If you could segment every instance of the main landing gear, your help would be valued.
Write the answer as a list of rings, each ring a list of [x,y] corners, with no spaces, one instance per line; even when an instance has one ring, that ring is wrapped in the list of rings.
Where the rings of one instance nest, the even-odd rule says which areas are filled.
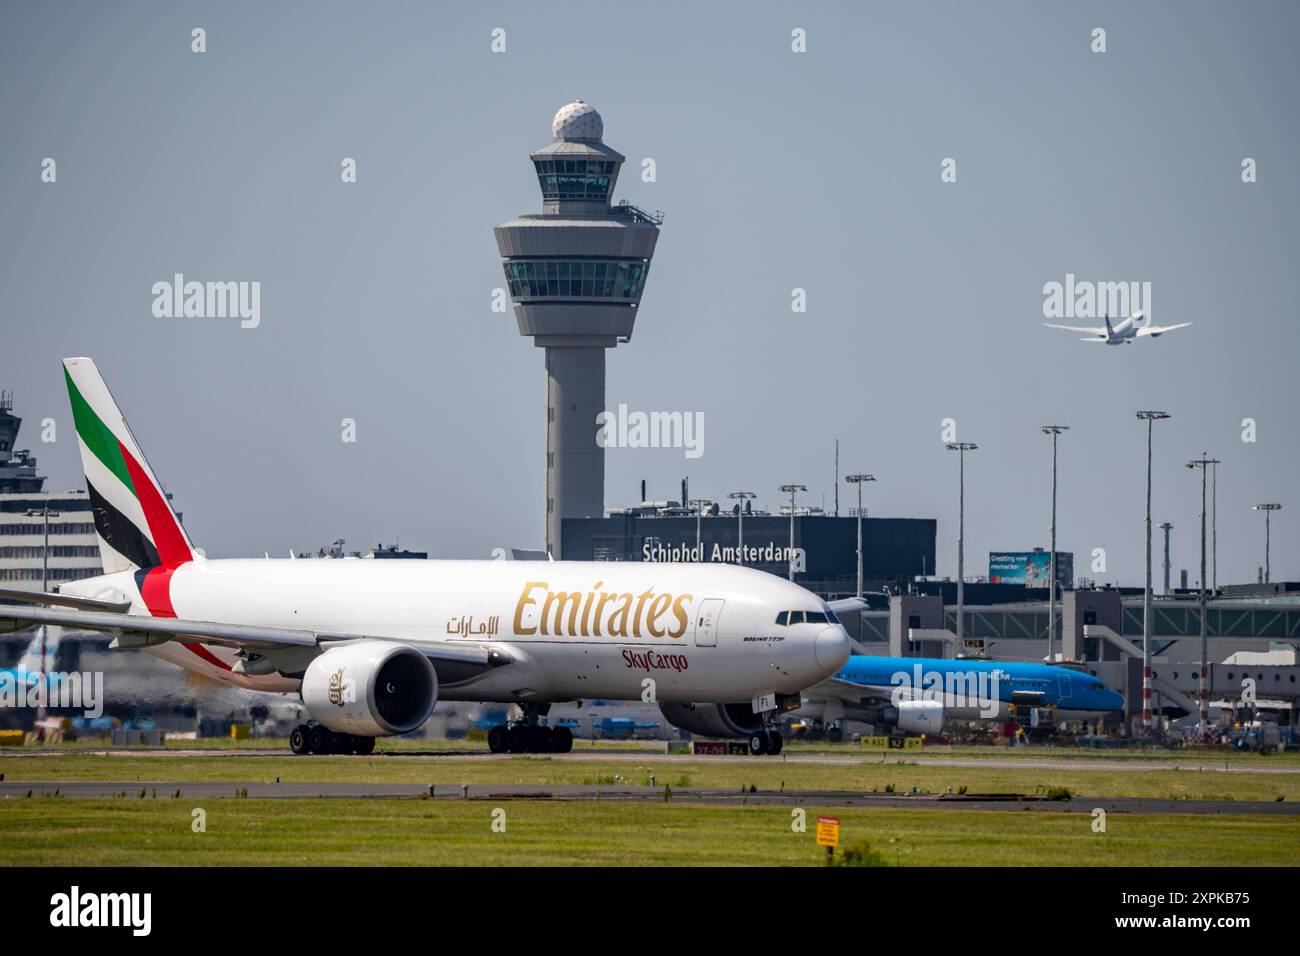
[[[373,752],[376,738],[335,732],[318,724],[296,726],[290,736],[290,747],[294,754],[350,754],[367,755]]]
[[[750,754],[755,756],[762,755],[775,755],[780,754],[783,748],[783,738],[779,730],[772,728],[758,729],[747,737],[747,745]]]
[[[549,705],[521,705],[524,712],[523,720],[494,726],[488,733],[489,750],[493,753],[523,754],[528,753],[570,753],[573,745],[572,733],[568,727],[543,727],[537,722],[549,709]]]

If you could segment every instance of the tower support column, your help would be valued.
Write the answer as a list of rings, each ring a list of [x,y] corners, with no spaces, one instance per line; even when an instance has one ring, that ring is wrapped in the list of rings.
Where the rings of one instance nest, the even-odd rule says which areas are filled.
[[[547,346],[545,350],[547,404],[546,437],[546,549],[556,559],[562,558],[562,518],[603,517],[604,449],[597,441],[597,416],[605,410],[606,349],[602,347]]]

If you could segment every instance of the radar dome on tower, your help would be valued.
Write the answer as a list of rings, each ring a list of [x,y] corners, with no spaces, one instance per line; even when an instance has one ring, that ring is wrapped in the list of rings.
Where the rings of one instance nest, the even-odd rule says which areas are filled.
[[[599,113],[592,107],[580,99],[563,106],[555,115],[552,124],[553,135],[556,139],[569,140],[600,140],[603,135],[603,121]]]

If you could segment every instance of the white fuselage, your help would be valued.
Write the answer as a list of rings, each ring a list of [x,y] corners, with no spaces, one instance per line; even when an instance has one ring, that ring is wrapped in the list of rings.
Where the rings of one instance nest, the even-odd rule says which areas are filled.
[[[1106,344],[1113,345],[1122,344],[1135,338],[1139,328],[1138,318],[1131,316],[1111,325],[1107,338]]]
[[[849,657],[849,639],[837,623],[776,624],[780,611],[826,611],[823,601],[799,586],[766,573],[732,565],[587,562],[237,559],[193,561],[173,570],[166,591],[170,609],[152,592],[148,608],[130,571],[64,585],[63,593],[131,600],[133,613],[190,620],[287,628],[397,641],[417,647],[445,642],[504,649],[513,662],[440,689],[440,699],[515,702],[593,698],[642,699],[648,676],[659,701],[741,702],[765,692],[795,693],[832,674]],[[231,670],[238,658],[226,647],[172,642],[148,648],[156,655],[211,678],[255,690],[293,692],[299,680],[277,673],[256,676]]]

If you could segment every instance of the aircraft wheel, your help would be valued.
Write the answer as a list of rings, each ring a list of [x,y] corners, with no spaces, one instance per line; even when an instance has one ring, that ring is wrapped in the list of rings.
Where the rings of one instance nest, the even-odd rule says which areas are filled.
[[[310,752],[309,747],[308,731],[306,727],[300,725],[294,728],[289,739],[291,750],[294,754],[302,755]]]
[[[528,745],[528,740],[525,728],[517,726],[508,729],[506,733],[507,751],[512,754],[527,753]]]
[[[573,737],[570,728],[566,727],[559,727],[553,729],[551,733],[552,738],[550,743],[552,743],[551,752],[556,753],[568,753],[572,751],[573,745]]]
[[[488,733],[487,742],[491,753],[503,753],[508,751],[508,735],[507,728],[502,725],[498,725],[491,728]]]
[[[843,738],[843,732],[841,728],[837,727],[831,727],[828,732],[827,735],[829,742],[838,744],[842,742]]]
[[[320,725],[316,725],[308,730],[307,739],[309,752],[316,754],[327,754],[332,750],[333,735],[328,729]]]
[[[783,748],[783,738],[780,732],[776,730],[771,730],[768,736],[768,753],[772,755],[780,754]]]
[[[367,736],[359,736],[353,738],[353,753],[360,755],[369,755],[375,750],[376,738]]]
[[[765,731],[760,730],[749,735],[747,742],[749,753],[756,756],[765,754],[768,750],[768,738]]]

